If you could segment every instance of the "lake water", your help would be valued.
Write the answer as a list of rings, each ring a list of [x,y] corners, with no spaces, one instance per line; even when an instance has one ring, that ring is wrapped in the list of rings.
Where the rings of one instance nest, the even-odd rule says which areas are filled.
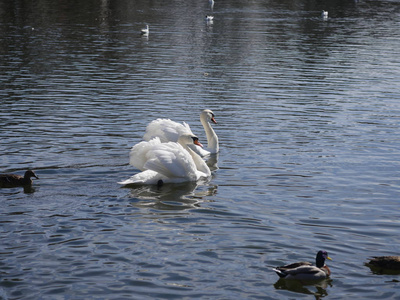
[[[321,299],[400,299],[399,276],[374,274],[364,263],[374,255],[400,255],[400,130],[400,1],[238,1],[216,0],[212,8],[208,0],[166,1],[54,1],[0,1],[0,172],[22,174],[30,167],[40,176],[30,189],[0,189],[0,299]],[[220,139],[220,152],[213,162],[214,172],[210,182],[152,187],[123,188],[116,183],[138,172],[128,164],[130,147],[139,142],[149,122],[159,117],[188,122],[204,144],[206,140],[198,115],[205,108],[213,109],[218,123],[214,127]],[[330,257],[331,279],[318,285],[284,285],[270,267],[298,260],[313,260],[318,249],[328,250]],[[140,36],[140,31],[148,23],[150,27],[150,36]],[[326,21],[319,16],[323,9],[330,13]],[[215,16],[212,24],[204,19],[207,13]]]

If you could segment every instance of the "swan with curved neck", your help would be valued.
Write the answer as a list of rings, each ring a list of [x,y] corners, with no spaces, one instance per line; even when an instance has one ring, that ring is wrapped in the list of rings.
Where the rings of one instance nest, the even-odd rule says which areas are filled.
[[[147,126],[145,135],[143,137],[144,141],[148,141],[155,137],[159,137],[161,142],[165,143],[170,141],[177,142],[180,135],[185,133],[194,135],[190,128],[188,124],[184,122],[181,124],[177,122],[173,121],[169,119],[156,119]],[[203,127],[205,131],[207,139],[207,149],[204,149],[198,146],[194,145],[190,145],[190,148],[198,154],[202,156],[206,156],[210,154],[214,154],[219,152],[219,144],[218,137],[211,125],[211,122],[217,124],[214,113],[210,109],[206,109],[201,112],[200,116],[200,120]]]
[[[196,148],[199,153],[201,156],[205,156],[210,154],[214,154],[219,152],[219,142],[218,137],[211,125],[211,122],[215,124],[217,124],[214,113],[210,110],[206,109],[201,112],[200,116],[200,120],[202,124],[206,134],[207,142],[207,150],[206,150],[202,148]]]
[[[178,138],[178,142],[172,142],[164,143],[157,137],[149,141],[143,141],[132,147],[130,154],[130,164],[138,169],[142,171],[126,180],[118,183],[126,185],[131,184],[152,184],[173,183],[179,183],[183,182],[196,181],[202,178],[207,178],[211,176],[211,171],[201,157],[188,147],[188,145],[195,144],[201,146],[196,136],[189,134],[183,134]]]

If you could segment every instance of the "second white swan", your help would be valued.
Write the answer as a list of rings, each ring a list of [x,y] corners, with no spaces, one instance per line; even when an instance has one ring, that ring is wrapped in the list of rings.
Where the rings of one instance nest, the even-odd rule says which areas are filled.
[[[189,125],[184,122],[182,124],[168,119],[156,119],[147,126],[145,135],[143,137],[144,141],[148,141],[155,137],[159,137],[160,141],[164,143],[172,141],[173,142],[177,142],[180,135],[183,134],[190,134],[194,135],[191,130]],[[210,109],[206,109],[201,112],[200,116],[200,120],[204,128],[206,134],[208,145],[206,150],[198,146],[192,145],[189,147],[192,149],[198,154],[204,157],[210,154],[214,154],[219,152],[219,144],[218,137],[210,123],[217,124],[214,113]]]

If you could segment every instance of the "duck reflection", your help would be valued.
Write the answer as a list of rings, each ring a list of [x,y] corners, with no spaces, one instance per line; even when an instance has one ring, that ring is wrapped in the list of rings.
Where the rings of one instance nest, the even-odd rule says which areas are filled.
[[[315,281],[305,282],[294,280],[286,280],[281,277],[274,285],[275,288],[278,289],[286,290],[303,294],[315,295],[315,299],[320,299],[324,297],[328,296],[327,289],[328,286],[332,286],[332,279],[324,279],[319,281]]]
[[[164,184],[160,186],[140,186],[131,188],[129,195],[131,198],[130,205],[140,208],[149,207],[161,210],[182,210],[199,207],[204,197],[216,194],[217,190],[217,186],[198,185],[197,183],[187,182],[189,183],[171,184]]]

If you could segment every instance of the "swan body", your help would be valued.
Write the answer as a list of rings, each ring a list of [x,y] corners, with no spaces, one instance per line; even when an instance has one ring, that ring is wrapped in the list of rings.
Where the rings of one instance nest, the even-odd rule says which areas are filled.
[[[24,176],[22,176],[14,174],[1,174],[0,177],[0,187],[8,188],[13,187],[28,186],[32,185],[32,181],[31,178],[33,177],[37,179],[39,179],[39,178],[35,173],[34,171],[30,170],[29,170],[25,172]]]
[[[150,26],[146,25],[146,28],[142,28],[141,30],[141,34],[144,35],[148,35],[149,33],[149,27]]]
[[[168,119],[158,119],[153,121],[147,126],[145,135],[142,137],[146,141],[150,141],[153,137],[158,137],[162,143],[170,142],[177,142],[180,135],[185,134],[190,134],[194,135],[190,128],[188,124],[184,122],[182,124]],[[191,149],[201,156],[206,156],[210,154],[214,154],[219,152],[219,144],[218,137],[215,132],[210,123],[211,122],[217,124],[214,114],[210,109],[206,109],[201,112],[200,116],[200,120],[205,130],[208,143],[207,150],[200,147],[194,144],[188,145]]]
[[[188,133],[182,135],[178,138],[178,142],[172,142],[162,143],[159,137],[154,138],[149,141],[143,141],[132,147],[130,154],[130,164],[138,169],[142,171],[126,180],[118,183],[125,185],[130,184],[151,184],[176,183],[196,181],[202,178],[207,178],[211,176],[211,172],[209,168],[199,155],[198,155],[187,146],[194,143],[201,145],[198,141],[197,137]]]
[[[323,19],[327,19],[328,17],[328,11],[322,10],[321,15],[321,16]]]
[[[213,21],[214,17],[211,15],[206,15],[205,19],[207,20],[205,21]]]
[[[325,263],[326,258],[327,259],[331,260],[326,251],[321,251],[317,252],[316,261],[316,266],[314,266],[308,262],[299,262],[288,265],[277,267],[273,269],[279,277],[289,280],[302,280],[306,281],[313,280],[320,280],[329,277],[331,273],[329,267]]]

